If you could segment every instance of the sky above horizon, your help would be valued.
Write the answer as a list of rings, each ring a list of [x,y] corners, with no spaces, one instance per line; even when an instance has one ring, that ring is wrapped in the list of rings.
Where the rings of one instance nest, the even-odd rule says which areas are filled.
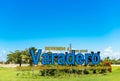
[[[87,49],[90,51],[101,51],[102,56],[109,56],[112,58],[120,58],[120,42],[119,44],[120,38],[120,4],[119,6],[120,1],[118,0],[66,0],[42,0],[44,1],[38,0],[8,0],[2,0],[4,1],[0,1],[0,57],[2,57],[6,58],[6,55],[11,51],[19,50],[23,50],[26,48],[32,47],[33,46],[39,49],[42,48],[43,50],[45,46],[63,46],[68,47],[71,42],[73,49]]]

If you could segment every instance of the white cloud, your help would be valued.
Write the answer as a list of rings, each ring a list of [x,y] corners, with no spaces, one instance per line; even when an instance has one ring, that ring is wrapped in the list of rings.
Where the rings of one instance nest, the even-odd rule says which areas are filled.
[[[6,61],[7,56],[6,53],[8,51],[4,50],[0,52],[0,61]]]
[[[112,53],[113,51],[112,52],[112,47],[110,46],[104,50],[104,53]]]
[[[3,50],[3,54],[7,53],[6,52],[6,50]]]
[[[120,58],[120,52],[117,51],[117,52],[111,49],[113,48],[110,46],[103,50],[103,53],[101,53],[101,57],[104,58],[108,56],[111,58],[115,58],[116,59]]]

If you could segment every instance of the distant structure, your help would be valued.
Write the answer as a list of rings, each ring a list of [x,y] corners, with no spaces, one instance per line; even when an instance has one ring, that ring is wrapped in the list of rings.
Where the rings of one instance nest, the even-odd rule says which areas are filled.
[[[70,49],[68,50],[72,50],[72,46],[70,42]]]

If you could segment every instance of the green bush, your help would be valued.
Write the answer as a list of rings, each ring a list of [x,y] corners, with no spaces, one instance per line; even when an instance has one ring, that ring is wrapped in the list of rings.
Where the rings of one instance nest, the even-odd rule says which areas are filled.
[[[107,69],[101,69],[101,72],[99,73],[106,73],[107,71]]]
[[[40,71],[41,72],[41,76],[55,76],[53,75],[57,74],[57,70],[55,69],[48,69]]]
[[[86,68],[83,72],[85,74],[89,74],[89,72]]]
[[[97,73],[95,68],[94,70],[93,68],[93,74],[96,74]]]

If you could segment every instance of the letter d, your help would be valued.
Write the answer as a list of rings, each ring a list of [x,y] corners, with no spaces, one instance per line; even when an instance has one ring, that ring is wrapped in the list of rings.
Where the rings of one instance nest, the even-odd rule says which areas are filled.
[[[73,52],[66,55],[66,60],[67,64],[71,65],[75,64],[75,50],[73,50],[71,51]],[[71,58],[70,59],[70,57],[71,57]]]

